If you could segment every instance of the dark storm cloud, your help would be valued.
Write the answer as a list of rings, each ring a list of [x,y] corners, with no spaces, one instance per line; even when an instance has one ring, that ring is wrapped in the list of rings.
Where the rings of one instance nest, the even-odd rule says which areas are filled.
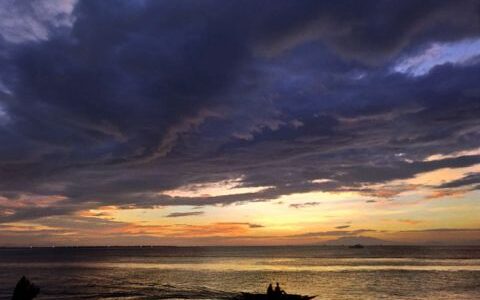
[[[53,216],[59,216],[73,213],[85,207],[79,206],[65,205],[61,204],[57,204],[46,207],[24,207],[13,209],[4,209],[0,204],[0,222],[5,223],[20,221],[25,220],[30,220],[44,217]]]
[[[289,2],[291,11],[287,16],[293,16],[285,20],[277,20],[283,31],[277,31],[269,36],[267,48],[273,51],[292,47],[309,40],[321,39],[344,56],[369,63],[381,61],[397,53],[403,49],[414,48],[428,41],[435,40],[442,41],[463,38],[478,34],[479,26],[478,1],[463,1],[454,3],[449,1],[404,1],[397,3],[390,1],[344,1],[340,3],[331,1],[313,2],[300,2],[295,5]]]
[[[53,7],[39,0],[45,14],[40,16],[24,1],[12,3],[4,9],[11,15],[0,22],[0,195],[12,201],[26,195],[64,196],[67,200],[44,207],[8,207],[0,202],[0,222],[6,222],[66,214],[103,205],[115,205],[122,208],[170,205],[212,205],[273,199],[282,195],[319,190],[357,190],[363,185],[409,178],[419,173],[447,167],[465,167],[480,163],[480,156],[468,156],[425,162],[428,156],[478,148],[480,121],[479,60],[461,64],[444,64],[419,77],[391,72],[397,61],[419,51],[431,44],[480,37],[479,1],[343,1],[249,1],[235,2],[213,1],[86,1]],[[263,191],[234,195],[187,197],[171,197],[161,193],[182,186],[239,178],[243,187],[266,186]],[[33,20],[22,31],[13,29],[11,20],[28,19]]]

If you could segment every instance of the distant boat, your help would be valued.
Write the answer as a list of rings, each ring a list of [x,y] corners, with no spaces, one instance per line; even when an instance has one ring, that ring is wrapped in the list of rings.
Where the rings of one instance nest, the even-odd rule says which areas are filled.
[[[311,296],[292,294],[283,294],[279,296],[270,296],[266,294],[245,293],[241,293],[241,296],[236,298],[238,300],[310,300],[316,297],[317,296]]]
[[[361,244],[357,244],[349,246],[350,249],[361,249],[366,248]]]

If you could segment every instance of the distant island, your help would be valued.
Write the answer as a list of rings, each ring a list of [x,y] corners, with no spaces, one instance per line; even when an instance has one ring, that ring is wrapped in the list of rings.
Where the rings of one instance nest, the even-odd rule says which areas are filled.
[[[399,245],[397,243],[390,241],[374,238],[370,237],[358,236],[353,236],[351,237],[343,237],[333,240],[332,240],[322,243],[322,245],[337,246],[351,246],[359,244],[369,246],[395,245]]]

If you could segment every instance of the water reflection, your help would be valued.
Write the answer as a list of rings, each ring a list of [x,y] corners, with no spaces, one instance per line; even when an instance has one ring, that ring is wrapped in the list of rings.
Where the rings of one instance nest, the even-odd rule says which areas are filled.
[[[283,257],[284,250],[264,249],[272,254],[270,259],[260,252],[255,258],[250,249],[206,250],[186,256],[179,250],[181,257],[163,249],[144,251],[125,249],[116,249],[108,253],[100,249],[74,250],[70,253],[66,250],[40,250],[30,254],[0,250],[0,267],[3,271],[0,275],[0,299],[8,299],[15,282],[21,275],[25,275],[42,287],[42,299],[79,299],[83,298],[104,299],[227,299],[241,291],[264,292],[268,283],[279,281],[284,289],[291,293],[321,295],[321,299],[475,299],[480,297],[478,285],[480,279],[480,249],[455,249],[436,251],[414,249],[408,254],[408,249],[388,251],[384,249],[369,255],[374,257],[328,257],[330,252],[323,252],[321,247],[315,251],[302,249],[294,250]],[[343,250],[339,248],[336,255]],[[347,256],[344,252],[339,256]],[[60,251],[55,254],[50,251]],[[460,252],[463,258],[458,258]]]

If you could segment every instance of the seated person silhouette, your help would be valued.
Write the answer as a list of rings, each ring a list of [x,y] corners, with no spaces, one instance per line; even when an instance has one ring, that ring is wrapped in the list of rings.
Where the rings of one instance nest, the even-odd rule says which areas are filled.
[[[273,296],[274,292],[273,288],[271,283],[270,283],[267,289],[267,296],[269,296],[269,298]]]
[[[275,290],[274,288],[274,293],[273,293],[276,298],[279,298],[284,294],[286,293],[280,288],[278,281],[276,284]]]
[[[39,288],[37,287],[32,283],[24,276],[19,280],[19,281],[15,287],[13,295],[12,300],[29,300],[33,299],[37,296],[39,292]]]

